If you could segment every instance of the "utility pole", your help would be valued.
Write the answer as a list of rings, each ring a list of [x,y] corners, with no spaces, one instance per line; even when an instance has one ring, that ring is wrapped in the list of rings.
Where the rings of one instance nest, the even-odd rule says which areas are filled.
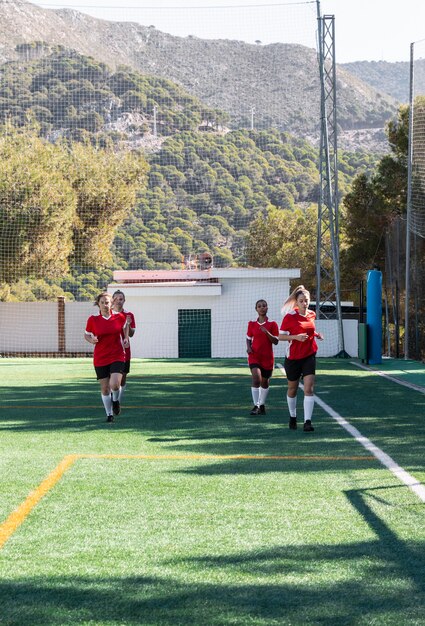
[[[254,130],[254,120],[255,110],[255,106],[252,106],[251,109],[251,130]]]
[[[156,104],[153,108],[153,133],[154,137],[157,137],[157,108]]]
[[[322,17],[320,11],[320,1],[317,0],[318,36],[321,94],[321,127],[320,150],[320,191],[318,212],[316,275],[316,315],[318,319],[336,319],[338,328],[338,356],[348,356],[344,348],[344,340],[340,293],[339,252],[338,195],[337,144],[336,89],[335,35],[334,16],[327,15]]]

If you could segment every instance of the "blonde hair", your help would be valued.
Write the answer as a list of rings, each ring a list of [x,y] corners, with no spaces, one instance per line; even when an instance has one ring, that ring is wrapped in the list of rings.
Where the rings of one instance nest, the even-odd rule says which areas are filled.
[[[306,295],[310,300],[310,292],[302,285],[298,285],[292,292],[284,303],[282,307],[281,312],[283,316],[296,308],[296,302],[299,295],[301,294]]]

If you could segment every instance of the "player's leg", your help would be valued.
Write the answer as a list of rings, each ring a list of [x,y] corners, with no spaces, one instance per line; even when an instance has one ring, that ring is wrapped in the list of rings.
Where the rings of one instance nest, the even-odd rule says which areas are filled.
[[[309,432],[314,431],[312,424],[312,418],[314,406],[314,387],[315,375],[311,374],[309,375],[304,375],[303,379],[304,389],[304,399],[303,403],[304,413],[304,431]]]
[[[97,367],[96,369],[100,386],[102,402],[105,410],[108,422],[113,422],[112,404],[110,384],[109,371],[108,365],[105,367]]]
[[[253,403],[254,405],[250,413],[252,415],[257,415],[260,413],[259,404],[259,400],[261,381],[261,370],[259,364],[250,364],[251,374],[251,390]]]
[[[130,369],[130,361],[126,361],[125,364],[120,387],[118,400],[119,400],[121,406],[123,398],[123,397],[126,390],[126,386],[127,374],[129,373]]]
[[[303,403],[304,413],[304,432],[310,432],[314,431],[312,424],[312,418],[314,406],[314,392],[315,374],[316,362],[315,355],[312,355],[304,359],[303,368],[304,401]]]
[[[124,362],[113,362],[110,367],[111,371],[110,378],[110,385],[112,396],[112,410],[114,415],[119,415],[121,411],[120,406],[119,396],[121,383],[122,379],[122,373],[124,366]]]
[[[301,369],[299,360],[285,358],[284,366],[287,378],[287,404],[289,412],[289,429],[297,429],[297,394],[301,373]]]
[[[272,374],[272,370],[267,370],[261,367],[261,380],[259,396],[259,405],[261,415],[266,413],[265,407],[267,398],[269,391],[269,381]]]

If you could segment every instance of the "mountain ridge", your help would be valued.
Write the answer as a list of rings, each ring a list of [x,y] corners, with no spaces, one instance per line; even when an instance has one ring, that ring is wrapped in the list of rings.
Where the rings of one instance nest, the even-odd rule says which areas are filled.
[[[182,86],[209,106],[222,109],[230,115],[232,128],[249,128],[253,120],[257,129],[275,127],[317,141],[320,121],[320,90],[316,51],[297,44],[276,43],[263,46],[225,39],[206,40],[191,36],[183,38],[164,33],[152,27],[132,22],[112,22],[89,16],[72,9],[43,9],[24,0],[0,0],[4,15],[0,28],[0,61],[5,62],[19,58],[16,45],[39,40],[52,44],[63,45],[115,67],[127,65],[139,71],[171,80]],[[382,149],[385,143],[384,125],[396,112],[397,101],[339,67],[337,71],[338,95],[338,119],[341,143],[344,147],[344,134],[355,142],[356,131],[363,130],[363,142],[375,136]]]

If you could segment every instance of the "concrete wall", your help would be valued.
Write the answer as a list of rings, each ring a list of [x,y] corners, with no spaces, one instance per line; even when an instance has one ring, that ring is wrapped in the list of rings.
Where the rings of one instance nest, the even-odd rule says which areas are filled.
[[[84,333],[86,326],[86,322],[90,315],[99,313],[98,307],[93,305],[93,302],[65,302],[65,347],[67,352],[93,352],[93,346],[84,340]]]
[[[58,308],[56,302],[34,302],[28,303],[0,302],[0,353],[7,352],[54,352],[58,350]]]

